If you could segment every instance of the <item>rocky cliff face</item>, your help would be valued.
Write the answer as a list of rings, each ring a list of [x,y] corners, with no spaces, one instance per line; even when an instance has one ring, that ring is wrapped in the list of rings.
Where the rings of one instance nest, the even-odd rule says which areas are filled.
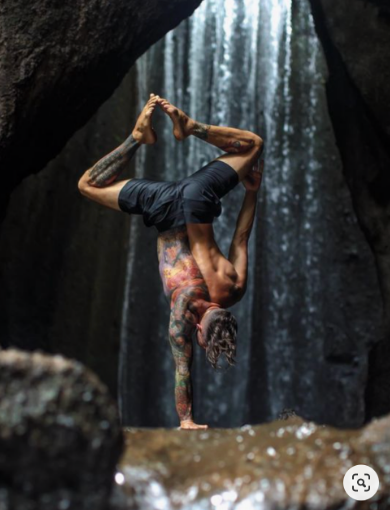
[[[86,122],[100,105],[111,95],[135,60],[154,43],[193,11],[202,0],[133,0],[118,2],[104,2],[100,0],[79,0],[70,3],[45,0],[34,0],[27,4],[20,0],[8,0],[0,4],[0,165],[2,175],[2,184],[0,194],[0,218],[4,213],[5,205],[10,191],[26,176],[43,168],[49,160],[56,156],[73,133]]]
[[[382,0],[357,0],[352,4],[346,0],[311,0],[317,31],[325,53],[329,70],[327,86],[328,105],[337,142],[343,162],[345,176],[351,191],[357,217],[375,256],[383,300],[383,328],[381,339],[371,353],[369,383],[367,393],[368,417],[380,415],[390,410],[390,347],[389,343],[390,331],[390,135],[390,69],[388,65],[390,41],[390,7]]]
[[[38,174],[27,177],[11,194],[6,217],[0,229],[0,344],[28,350],[42,349],[47,352],[60,353],[83,362],[98,373],[115,396],[117,389],[117,372],[120,328],[125,280],[125,274],[130,216],[105,209],[81,196],[77,187],[78,179],[87,168],[119,144],[132,129],[136,113],[133,107],[134,89],[134,73],[130,72],[114,94],[69,142],[63,152]]]

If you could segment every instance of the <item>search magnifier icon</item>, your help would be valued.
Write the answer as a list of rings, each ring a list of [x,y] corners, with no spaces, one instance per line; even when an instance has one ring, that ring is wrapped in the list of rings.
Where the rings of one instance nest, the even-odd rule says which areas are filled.
[[[372,467],[362,464],[358,464],[348,469],[344,476],[343,482],[343,486],[347,495],[353,500],[358,501],[366,501],[373,497],[378,492],[380,483],[378,475]]]

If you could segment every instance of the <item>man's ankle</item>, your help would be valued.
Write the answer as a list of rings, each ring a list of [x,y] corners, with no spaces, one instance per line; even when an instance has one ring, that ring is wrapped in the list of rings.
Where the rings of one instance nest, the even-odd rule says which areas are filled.
[[[205,124],[195,121],[191,119],[193,123],[191,126],[191,132],[190,134],[199,138],[206,141],[208,137],[208,132],[210,128],[210,125]]]
[[[189,117],[187,117],[188,119],[186,123],[186,127],[185,132],[187,137],[191,135],[193,135],[194,130],[198,124],[195,120]]]

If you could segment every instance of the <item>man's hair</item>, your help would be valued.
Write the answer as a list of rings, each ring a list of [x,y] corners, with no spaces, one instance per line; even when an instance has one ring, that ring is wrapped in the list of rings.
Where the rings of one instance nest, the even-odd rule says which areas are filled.
[[[236,353],[237,322],[234,316],[228,310],[216,310],[210,318],[210,322],[207,328],[206,337],[207,346],[206,349],[206,357],[210,362],[214,369],[221,368],[217,363],[220,356],[224,354],[229,365],[233,366],[236,363],[234,357]]]

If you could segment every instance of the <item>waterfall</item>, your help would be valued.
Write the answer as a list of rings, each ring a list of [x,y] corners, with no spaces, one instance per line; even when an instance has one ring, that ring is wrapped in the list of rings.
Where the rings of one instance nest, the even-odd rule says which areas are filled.
[[[291,407],[305,417],[326,420],[326,410],[318,405],[327,378],[349,376],[341,384],[341,391],[350,396],[352,403],[341,418],[344,423],[357,423],[362,417],[362,402],[354,388],[364,376],[364,365],[352,369],[349,362],[329,368],[324,361],[324,349],[331,348],[326,342],[326,324],[332,324],[337,337],[343,319],[328,302],[343,288],[343,268],[340,260],[331,268],[328,262],[335,244],[336,217],[333,204],[324,192],[332,193],[329,178],[340,189],[340,165],[327,114],[324,88],[325,66],[307,0],[297,0],[292,8],[291,0],[204,0],[191,18],[169,33],[137,62],[138,104],[142,109],[151,91],[167,98],[197,120],[205,123],[238,127],[259,133],[266,141],[266,169],[258,209],[258,222],[251,239],[248,289],[244,299],[232,309],[239,323],[237,366],[217,374],[206,361],[204,351],[195,346],[193,369],[194,407],[197,421],[214,426],[238,426],[250,420],[259,421],[275,418],[284,407]],[[156,231],[144,228],[141,218],[135,218],[131,224],[127,287],[123,309],[120,376],[121,411],[124,424],[138,426],[173,426],[178,424],[174,406],[174,366],[167,335],[169,310],[159,282],[156,255]],[[220,153],[217,149],[193,137],[179,144],[173,137],[170,120],[158,111],[154,122],[159,138],[157,145],[139,150],[136,175],[165,180],[176,180],[191,174]],[[239,185],[223,201],[223,214],[214,224],[217,242],[226,255],[245,190]],[[349,198],[344,192],[343,207],[351,210]],[[354,223],[356,241],[360,243],[358,229]]]

